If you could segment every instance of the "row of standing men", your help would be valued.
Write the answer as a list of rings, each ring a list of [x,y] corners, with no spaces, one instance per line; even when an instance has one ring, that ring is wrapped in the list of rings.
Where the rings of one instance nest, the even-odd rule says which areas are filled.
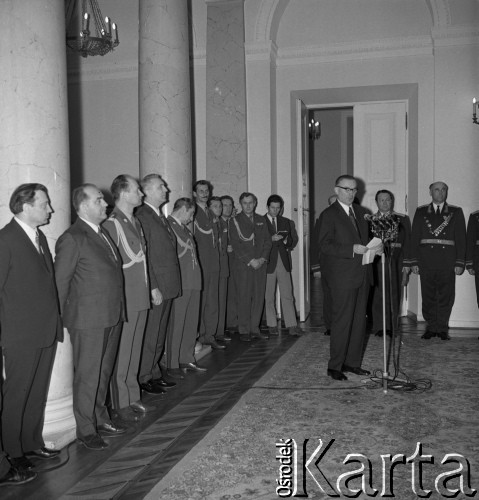
[[[230,329],[238,329],[242,341],[269,337],[259,330],[266,291],[269,333],[277,334],[274,294],[277,280],[280,285],[284,310],[290,315],[285,320],[291,335],[299,335],[292,293],[290,251],[298,241],[294,224],[280,215],[283,203],[279,196],[272,195],[268,201],[268,217],[255,214],[257,199],[253,193],[243,193],[240,198],[241,212],[230,219],[235,204],[230,196],[211,197],[211,184],[198,180],[193,189],[195,200],[184,198],[177,199],[167,219],[160,208],[168,201],[168,187],[158,174],[149,174],[139,184],[132,176],[122,175],[115,178],[110,189],[115,206],[107,218],[107,204],[101,191],[94,184],[84,184],[73,191],[71,200],[78,219],[57,239],[54,263],[46,239],[39,227],[49,222],[52,212],[47,188],[40,184],[23,184],[11,195],[10,208],[15,217],[0,232],[1,347],[5,362],[5,376],[2,386],[2,447],[0,455],[0,484],[22,484],[34,478],[34,460],[58,457],[59,451],[46,448],[42,435],[45,406],[57,342],[63,341],[63,326],[68,329],[73,349],[73,408],[78,439],[89,449],[102,450],[109,446],[104,438],[124,434],[129,424],[156,407],[142,402],[141,393],[160,394],[171,388],[190,371],[203,373],[194,356],[198,332],[200,342],[221,351],[229,337],[225,328],[226,298],[230,290]],[[161,364],[166,345],[166,363]]]

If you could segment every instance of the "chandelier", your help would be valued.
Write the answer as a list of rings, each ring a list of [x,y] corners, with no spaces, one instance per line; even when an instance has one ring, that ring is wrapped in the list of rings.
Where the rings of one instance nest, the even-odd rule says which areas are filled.
[[[97,0],[67,0],[66,13],[66,39],[67,47],[72,51],[80,53],[82,57],[99,55],[103,56],[119,45],[118,28],[116,24],[111,22],[111,18],[107,17],[103,18]]]

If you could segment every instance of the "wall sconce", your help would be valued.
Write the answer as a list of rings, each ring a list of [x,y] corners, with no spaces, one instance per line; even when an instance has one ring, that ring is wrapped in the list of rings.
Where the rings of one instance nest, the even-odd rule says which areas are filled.
[[[478,124],[479,124],[479,121],[477,117],[477,111],[479,108],[479,104],[476,99],[477,98],[473,98],[473,112],[472,119],[473,123]]]
[[[316,140],[320,138],[321,134],[321,125],[319,121],[315,121],[313,117],[309,123],[309,138],[312,140]]]

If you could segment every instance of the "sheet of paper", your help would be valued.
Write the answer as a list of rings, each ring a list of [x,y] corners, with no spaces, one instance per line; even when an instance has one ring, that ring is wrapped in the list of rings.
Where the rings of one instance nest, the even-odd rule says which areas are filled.
[[[364,254],[363,255],[362,264],[364,265],[372,263],[374,259],[378,252],[379,246],[381,243],[381,239],[376,237],[373,237],[367,245],[368,251]]]

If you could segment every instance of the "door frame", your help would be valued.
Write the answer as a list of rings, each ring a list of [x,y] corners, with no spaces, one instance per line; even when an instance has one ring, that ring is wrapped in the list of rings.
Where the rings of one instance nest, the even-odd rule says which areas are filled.
[[[409,206],[417,206],[418,202],[418,84],[395,84],[393,85],[378,85],[357,87],[299,90],[290,92],[290,101],[291,159],[291,185],[292,217],[299,230],[299,224],[303,224],[303,217],[300,217],[299,182],[301,165],[298,158],[298,143],[302,140],[298,137],[297,126],[298,120],[296,103],[297,99],[302,100],[308,110],[332,107],[353,107],[357,104],[372,102],[402,100],[407,101],[408,115],[408,141],[407,174],[408,184],[407,189]],[[419,281],[414,274],[410,282],[409,293],[408,315],[417,317],[419,302]],[[300,282],[299,278],[300,274],[310,270],[300,269],[300,261],[299,254],[303,249],[298,248],[299,252],[295,252],[292,275],[294,287],[298,291]],[[307,229],[311,235],[312,228]]]

